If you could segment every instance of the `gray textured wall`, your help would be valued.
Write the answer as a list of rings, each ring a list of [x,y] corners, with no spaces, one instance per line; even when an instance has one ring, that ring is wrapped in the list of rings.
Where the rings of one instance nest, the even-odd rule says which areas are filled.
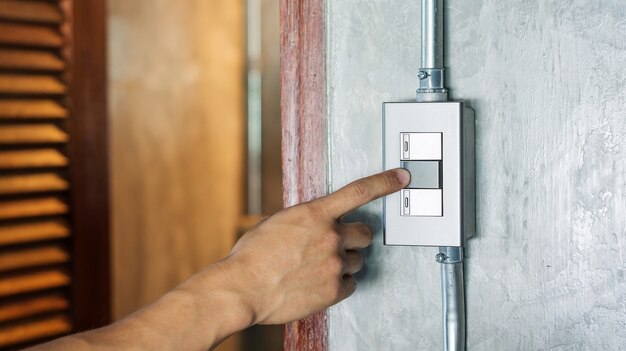
[[[456,0],[447,2],[447,63],[452,98],[469,100],[477,110],[478,236],[469,241],[466,266],[469,350],[626,350],[626,2],[622,0],[584,1]],[[381,170],[381,101],[413,100],[419,57],[419,0],[331,0],[327,1],[330,174],[331,189],[335,189],[358,177]],[[434,262],[435,248],[383,247],[380,229],[381,201],[366,206],[357,218],[368,218],[378,230],[375,246],[367,253],[367,271],[360,277],[358,293],[330,310],[330,345],[332,351],[367,350],[436,350],[441,348],[439,265]]]

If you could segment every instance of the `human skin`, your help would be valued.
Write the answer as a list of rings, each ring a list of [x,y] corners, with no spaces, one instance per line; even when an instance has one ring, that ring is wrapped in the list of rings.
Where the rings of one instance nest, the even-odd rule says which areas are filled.
[[[395,169],[358,180],[329,195],[282,210],[250,230],[236,243],[229,256],[199,272],[152,304],[109,326],[65,337],[30,349],[31,351],[84,350],[201,350],[212,349],[228,336],[256,324],[278,324],[300,319],[349,297],[356,290],[356,281],[352,275],[363,267],[363,259],[357,250],[370,246],[373,234],[365,223],[340,223],[340,218],[345,214],[375,199],[399,190],[409,183],[410,173],[401,169]]]

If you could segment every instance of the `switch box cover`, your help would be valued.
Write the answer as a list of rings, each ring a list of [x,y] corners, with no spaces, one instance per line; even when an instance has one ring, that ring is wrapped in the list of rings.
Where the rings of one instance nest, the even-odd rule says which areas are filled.
[[[472,109],[464,106],[464,102],[392,102],[383,104],[383,162],[385,170],[401,167],[407,169],[411,174],[411,182],[404,190],[384,197],[384,244],[389,245],[451,246],[463,246],[465,240],[475,233],[475,177],[474,154],[474,114]]]

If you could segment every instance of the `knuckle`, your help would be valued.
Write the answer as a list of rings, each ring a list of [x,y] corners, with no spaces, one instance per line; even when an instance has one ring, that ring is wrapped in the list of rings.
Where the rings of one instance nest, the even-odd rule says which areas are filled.
[[[394,175],[396,174],[390,173],[386,173],[383,178],[384,184],[386,188],[393,188],[397,187],[399,182],[397,176]]]
[[[297,212],[296,221],[302,223],[309,225],[325,221],[325,216],[324,218],[325,211],[317,202],[313,201],[297,205],[289,209]]]
[[[341,295],[342,286],[339,280],[335,278],[335,279],[331,280],[328,284],[326,284],[323,294],[324,293],[326,299],[332,301],[338,300]]]
[[[372,229],[368,226],[367,230],[365,234],[366,238],[366,243],[368,247],[372,242],[373,240],[373,234],[374,236]]]
[[[361,253],[354,251],[355,252],[351,252],[351,261],[354,267],[359,270],[361,269],[364,263],[364,259]]]
[[[349,295],[350,295],[356,291],[357,287],[357,283],[356,279],[352,276],[348,276],[350,277],[346,278],[345,288],[348,294]]]
[[[359,228],[360,233],[362,233],[364,237],[369,239],[369,241],[371,241],[373,236],[373,232],[370,226],[364,223],[360,223]]]
[[[342,259],[338,256],[334,256],[329,259],[328,260],[327,264],[328,268],[327,267],[328,271],[327,271],[332,278],[336,278],[343,270],[344,263]]]
[[[361,248],[366,248],[370,246],[372,244],[373,240],[373,233],[370,231],[365,237],[363,243],[363,247]]]
[[[316,220],[321,217],[323,213],[323,209],[315,202],[309,202],[302,205],[303,211],[305,216],[309,219]]]
[[[355,243],[354,248],[363,248],[368,246],[371,244],[373,237],[373,232],[370,226],[361,222],[359,222],[352,225],[353,229],[349,232],[353,239]]]
[[[274,218],[279,218],[285,221],[303,221],[308,217],[308,213],[309,209],[307,204],[299,204],[286,208],[273,215]]]
[[[334,229],[330,230],[328,230],[324,236],[324,239],[323,239],[325,247],[332,251],[336,251],[341,245],[342,238],[338,231]]]
[[[363,256],[360,252],[357,252],[356,255],[356,259],[359,266],[360,267],[364,266],[365,260]]]
[[[360,199],[367,199],[371,197],[372,191],[370,185],[366,182],[361,180],[354,183],[353,182],[352,191],[354,195],[354,196]]]

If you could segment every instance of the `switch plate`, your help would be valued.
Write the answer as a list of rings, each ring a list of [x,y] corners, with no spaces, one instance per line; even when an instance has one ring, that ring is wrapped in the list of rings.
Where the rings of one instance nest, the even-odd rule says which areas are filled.
[[[409,172],[413,171],[418,179],[412,181],[410,186],[384,198],[384,244],[389,245],[451,246],[463,246],[465,240],[475,233],[474,111],[466,107],[461,101],[446,102],[391,102],[383,104],[383,161],[385,170],[406,166]],[[440,165],[437,169],[439,184],[433,189],[432,164],[420,163],[431,161]]]

